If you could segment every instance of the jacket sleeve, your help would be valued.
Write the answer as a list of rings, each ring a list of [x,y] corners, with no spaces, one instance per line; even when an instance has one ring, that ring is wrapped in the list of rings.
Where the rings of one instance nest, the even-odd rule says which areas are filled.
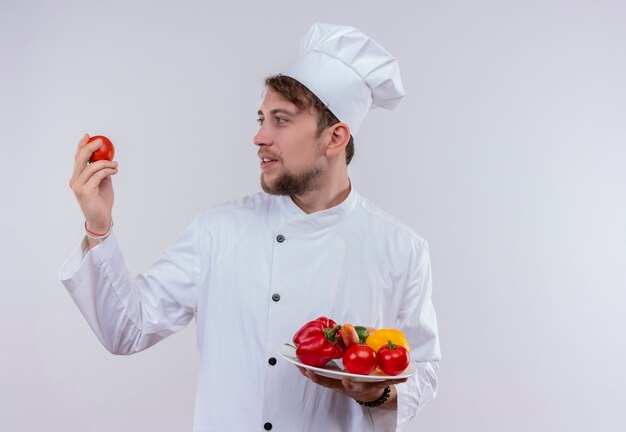
[[[409,268],[402,306],[399,313],[397,325],[407,336],[411,349],[411,360],[417,369],[417,373],[410,378],[407,382],[396,386],[398,397],[397,426],[407,422],[434,399],[437,393],[439,362],[441,357],[436,314],[432,301],[432,287],[431,268],[428,245],[424,240],[415,241],[409,261]]]
[[[157,260],[149,272],[132,277],[126,267],[124,258],[113,234],[97,246],[86,252],[86,240],[76,249],[59,270],[59,277],[70,295],[91,327],[106,349],[115,354],[131,354],[147,348],[173,333],[185,327],[195,315],[198,290],[201,276],[198,239],[199,222],[196,218],[176,239]]]

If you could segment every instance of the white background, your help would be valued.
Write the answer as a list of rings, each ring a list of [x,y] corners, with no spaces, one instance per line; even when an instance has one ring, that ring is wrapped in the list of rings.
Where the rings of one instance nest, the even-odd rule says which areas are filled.
[[[180,1],[34,1],[0,0],[0,89],[1,197],[0,431],[190,431],[197,366],[194,325],[145,352],[129,357],[115,357],[102,348],[56,277],[57,269],[82,237],[82,217],[68,184],[76,142],[84,132],[109,136],[116,143],[120,172],[116,177],[115,229],[132,272],[144,271],[194,214],[217,203],[258,191],[259,167],[252,141],[264,76],[282,71],[298,58],[300,40],[314,21],[353,25],[373,37],[398,58],[408,95],[396,112],[372,111],[356,138],[357,154],[351,166],[351,178],[358,191],[417,230],[430,242],[443,355],[439,397],[403,431],[626,431],[625,409],[626,247],[626,4],[622,1],[321,1],[224,2]]]

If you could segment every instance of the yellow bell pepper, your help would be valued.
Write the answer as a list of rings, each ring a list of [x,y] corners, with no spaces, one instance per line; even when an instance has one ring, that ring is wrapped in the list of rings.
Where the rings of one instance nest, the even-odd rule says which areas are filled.
[[[385,345],[390,341],[395,345],[402,346],[410,352],[410,347],[404,335],[400,330],[396,329],[380,329],[369,335],[366,340],[366,345],[370,346],[374,351],[378,352],[379,348]]]

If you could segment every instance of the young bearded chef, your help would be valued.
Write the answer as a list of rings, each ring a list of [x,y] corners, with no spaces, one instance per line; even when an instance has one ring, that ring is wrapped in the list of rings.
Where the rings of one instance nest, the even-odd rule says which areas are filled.
[[[88,135],[78,143],[71,185],[87,221],[88,235],[60,270],[60,278],[100,340],[113,353],[128,354],[140,351],[184,327],[195,317],[200,360],[194,430],[208,432],[269,430],[288,431],[390,431],[411,418],[435,397],[440,354],[435,312],[431,300],[431,279],[428,246],[422,238],[359,195],[350,183],[347,167],[353,152],[351,139],[372,106],[394,109],[404,95],[397,61],[376,42],[352,27],[316,23],[305,37],[301,59],[282,75],[267,78],[265,95],[258,113],[260,127],[254,139],[260,160],[262,192],[218,206],[198,215],[160,257],[149,272],[131,278],[111,229],[113,196],[111,176],[117,173],[117,162],[87,162],[100,143],[87,143]],[[388,380],[378,384],[330,379],[292,366],[278,355],[281,348],[304,322],[326,315],[340,322],[401,329],[411,346],[411,359],[418,372],[407,380]],[[228,335],[229,350],[242,353],[225,360],[214,353]]]

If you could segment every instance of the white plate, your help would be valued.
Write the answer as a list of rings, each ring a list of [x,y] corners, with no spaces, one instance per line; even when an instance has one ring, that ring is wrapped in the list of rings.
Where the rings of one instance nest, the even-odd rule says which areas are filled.
[[[400,379],[407,378],[413,375],[418,371],[415,365],[411,363],[403,373],[395,376],[390,376],[376,370],[369,375],[352,374],[344,371],[341,359],[331,361],[321,368],[306,365],[299,361],[295,353],[295,349],[287,345],[283,345],[280,351],[280,355],[286,360],[296,365],[312,371],[319,375],[340,380],[344,378],[348,378],[354,381],[365,382],[373,382],[382,381],[390,379]]]

